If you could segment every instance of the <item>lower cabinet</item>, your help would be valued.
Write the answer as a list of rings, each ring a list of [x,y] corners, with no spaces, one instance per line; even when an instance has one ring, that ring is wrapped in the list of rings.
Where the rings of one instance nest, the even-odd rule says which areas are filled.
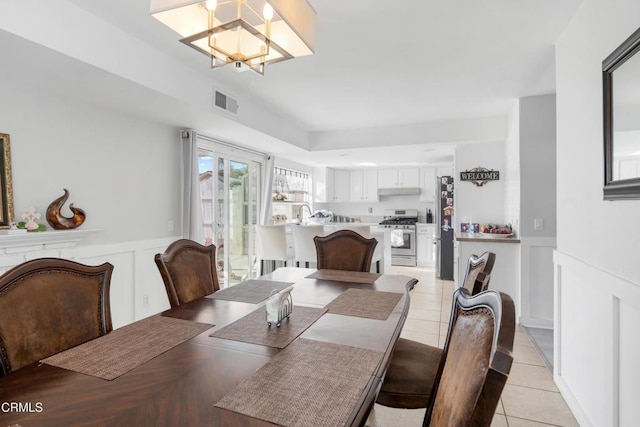
[[[435,266],[435,224],[418,224],[417,227],[416,249],[417,253],[417,265],[423,267],[431,267]]]

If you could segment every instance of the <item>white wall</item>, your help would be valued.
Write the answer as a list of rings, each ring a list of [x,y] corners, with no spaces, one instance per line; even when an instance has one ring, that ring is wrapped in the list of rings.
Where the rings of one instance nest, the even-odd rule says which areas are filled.
[[[640,228],[637,224],[640,213],[640,200],[603,202],[602,60],[639,27],[640,3],[636,0],[585,0],[573,20],[559,39],[556,46],[557,116],[557,203],[558,215],[555,287],[555,372],[557,384],[582,426],[637,426],[639,412],[637,402],[640,398],[638,359],[640,352],[640,271],[637,267]]]
[[[128,115],[47,92],[43,89],[0,77],[0,89],[3,99],[0,105],[0,131],[10,134],[11,141],[15,214],[18,218],[28,207],[33,206],[42,214],[41,222],[46,224],[45,215],[49,203],[61,195],[66,187],[71,194],[68,202],[86,211],[87,218],[82,227],[104,230],[85,243],[110,243],[157,238],[180,234],[180,190],[181,186],[179,129],[134,118]],[[175,225],[175,231],[167,232],[170,219]]]
[[[519,134],[520,142],[519,146],[520,188],[520,223],[519,228],[520,236],[545,237],[556,237],[556,95],[543,95],[520,98],[519,103]],[[543,230],[534,230],[534,218],[542,219]]]
[[[505,160],[504,141],[497,142],[459,145],[456,149],[455,156],[456,162],[455,166],[456,172],[454,177],[455,189],[455,215],[457,223],[468,222],[505,224],[505,182],[502,178],[496,181],[490,181],[479,187],[472,182],[459,180],[459,172],[479,167],[504,172]]]

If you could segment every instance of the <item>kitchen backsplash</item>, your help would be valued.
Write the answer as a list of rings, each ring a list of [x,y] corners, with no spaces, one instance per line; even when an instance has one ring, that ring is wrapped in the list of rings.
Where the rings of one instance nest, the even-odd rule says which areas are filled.
[[[370,203],[321,203],[317,202],[313,204],[313,209],[318,210],[323,209],[331,211],[335,215],[346,216],[356,218],[360,218],[361,222],[380,222],[383,218],[383,213],[385,209],[417,209],[419,214],[418,222],[426,222],[426,210],[431,209],[434,213],[434,204],[426,202],[419,202],[415,196],[393,196],[383,198],[382,201]]]

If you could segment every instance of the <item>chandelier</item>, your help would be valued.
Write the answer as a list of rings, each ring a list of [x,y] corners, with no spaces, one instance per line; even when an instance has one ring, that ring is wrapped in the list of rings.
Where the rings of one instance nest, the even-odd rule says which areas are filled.
[[[260,74],[264,74],[264,66],[301,56],[313,55],[315,47],[315,28],[316,12],[306,0],[209,0],[205,1],[183,0],[151,0],[151,15],[182,36],[180,41],[210,57],[212,69],[231,64],[238,72],[250,69]]]

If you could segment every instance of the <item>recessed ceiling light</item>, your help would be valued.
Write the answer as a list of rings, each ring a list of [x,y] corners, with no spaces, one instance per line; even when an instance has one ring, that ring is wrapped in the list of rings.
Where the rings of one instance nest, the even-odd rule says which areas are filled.
[[[377,165],[376,163],[370,162],[362,162],[358,163],[355,163],[355,166],[372,167],[376,167]]]

